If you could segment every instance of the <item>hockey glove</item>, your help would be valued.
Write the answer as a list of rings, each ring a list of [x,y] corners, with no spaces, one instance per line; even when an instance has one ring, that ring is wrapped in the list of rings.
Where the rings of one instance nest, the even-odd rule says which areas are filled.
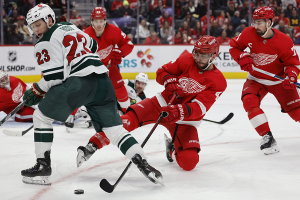
[[[119,49],[113,49],[111,53],[110,54],[111,64],[113,65],[117,65],[121,63],[122,62],[123,52]]]
[[[252,72],[253,70],[252,66],[253,62],[251,56],[250,57],[249,53],[245,52],[241,54],[240,54],[238,58],[238,62],[242,70],[245,71]]]
[[[185,120],[189,117],[191,113],[191,109],[189,105],[185,104],[177,104],[175,105],[171,105],[162,107],[162,111],[166,113],[164,118],[161,119],[161,122],[164,123],[174,123],[178,121],[179,120]]]
[[[25,91],[23,96],[23,100],[27,99],[28,100],[26,104],[26,106],[30,106],[38,104],[42,99],[45,95],[45,92],[41,90],[37,83],[34,83],[31,88]]]
[[[177,97],[183,97],[184,95],[183,89],[182,88],[178,81],[178,80],[177,76],[169,75],[171,76],[166,77],[166,80],[164,80],[164,83],[166,94],[167,95],[169,99],[171,99],[174,93],[174,91],[177,95]]]
[[[285,72],[286,77],[284,81],[282,83],[284,88],[287,89],[296,89],[297,86],[293,83],[296,82],[297,82],[297,77],[299,73],[298,73],[294,67],[289,67],[288,69],[287,67],[286,74]]]

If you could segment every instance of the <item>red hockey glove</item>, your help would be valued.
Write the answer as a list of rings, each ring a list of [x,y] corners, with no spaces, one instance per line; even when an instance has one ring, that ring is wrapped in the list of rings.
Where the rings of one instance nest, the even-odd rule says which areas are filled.
[[[250,57],[249,53],[245,52],[241,54],[240,54],[238,58],[238,62],[242,70],[245,71],[252,72],[253,70],[252,66],[253,62],[251,56]]]
[[[296,82],[297,82],[297,77],[299,73],[292,67],[287,69],[285,74],[286,76],[285,80],[282,83],[284,88],[287,89],[296,89],[297,86],[293,83]]]
[[[175,76],[171,75],[171,76],[166,77],[166,80],[164,80],[164,83],[166,94],[167,95],[169,99],[171,99],[174,93],[175,91],[176,93],[178,98],[179,97],[183,97],[184,95],[184,93],[180,84],[179,84],[177,76]]]
[[[117,65],[121,63],[122,62],[123,52],[119,49],[113,49],[111,53],[110,54],[111,64],[113,65]]]
[[[37,83],[33,83],[32,87],[24,92],[23,99],[23,100],[27,99],[28,100],[26,104],[26,106],[30,106],[38,104],[44,97],[46,93],[47,92],[42,91],[38,85]]]
[[[179,120],[186,120],[189,116],[191,112],[191,108],[186,104],[177,104],[175,105],[171,105],[162,107],[162,111],[166,113],[166,116],[163,118],[161,120],[162,123],[174,123],[178,121]]]

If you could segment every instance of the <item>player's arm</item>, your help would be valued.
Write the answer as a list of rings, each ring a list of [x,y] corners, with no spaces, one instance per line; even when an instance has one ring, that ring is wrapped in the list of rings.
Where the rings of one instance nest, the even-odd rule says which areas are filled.
[[[116,31],[116,36],[118,36],[114,39],[116,39],[115,43],[117,44],[118,48],[121,52],[122,53],[122,57],[125,57],[131,53],[134,47],[133,43],[130,40],[125,33],[121,31],[122,30],[118,28],[118,31]]]

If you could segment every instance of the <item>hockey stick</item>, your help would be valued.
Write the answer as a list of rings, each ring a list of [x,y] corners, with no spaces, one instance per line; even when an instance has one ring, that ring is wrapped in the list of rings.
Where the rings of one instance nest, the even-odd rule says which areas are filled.
[[[26,99],[22,102],[12,111],[5,117],[0,121],[0,126],[5,123],[8,119],[18,112],[27,102],[28,100]]]
[[[114,185],[111,185],[106,179],[102,179],[99,185],[104,191],[108,193],[112,193],[118,184],[124,176],[125,174],[128,170],[132,163],[132,161],[131,160],[124,170]],[[151,136],[161,120],[165,115],[165,113],[161,111],[160,116],[155,124],[145,139],[141,145],[142,149],[144,146],[147,142]],[[176,93],[174,93],[173,97],[171,99],[168,104],[168,105],[172,104],[172,103],[176,96]]]
[[[277,75],[263,70],[258,68],[254,67],[254,65],[252,65],[253,70],[254,70],[263,74],[276,78],[282,80],[286,80],[282,77]],[[300,84],[296,82],[294,82],[295,85],[299,88],[300,88]]]
[[[229,113],[229,115],[222,120],[220,121],[216,121],[205,119],[201,119],[204,121],[210,122],[218,124],[223,124],[229,121],[234,115],[233,113]]]
[[[4,129],[3,132],[5,134],[9,136],[19,136],[19,137],[24,135],[31,130],[34,126],[33,124],[32,126],[27,129],[23,131],[16,131]]]

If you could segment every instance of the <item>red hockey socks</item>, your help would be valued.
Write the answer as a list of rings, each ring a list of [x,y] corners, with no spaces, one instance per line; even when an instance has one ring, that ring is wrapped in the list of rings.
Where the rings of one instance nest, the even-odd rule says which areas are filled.
[[[75,115],[77,112],[79,108],[78,108],[74,110],[70,115]]]
[[[248,111],[248,117],[252,125],[260,136],[262,136],[269,132],[270,130],[268,123],[267,118],[265,114],[262,109],[258,108],[251,109],[253,110]]]
[[[110,144],[110,141],[106,136],[104,132],[97,132],[95,135],[90,138],[89,142],[91,142],[99,147],[97,148],[100,149],[105,146]]]

